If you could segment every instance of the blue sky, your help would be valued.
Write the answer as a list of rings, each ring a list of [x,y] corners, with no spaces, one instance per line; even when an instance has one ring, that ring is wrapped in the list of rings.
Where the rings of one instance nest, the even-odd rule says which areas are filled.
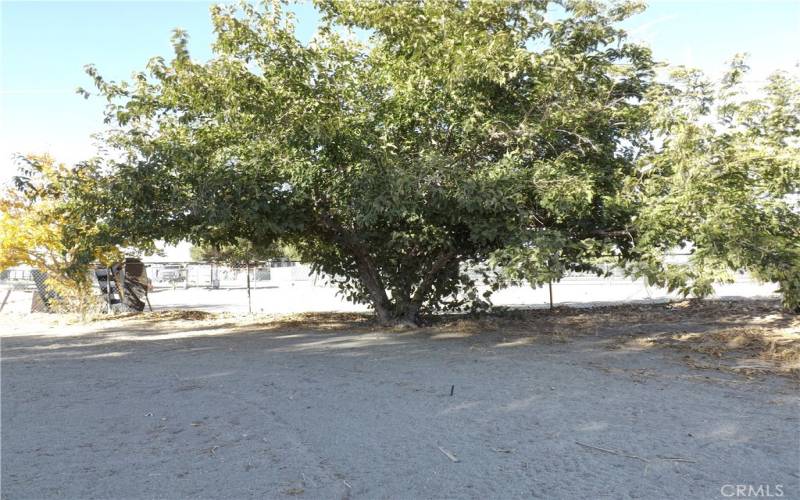
[[[189,31],[192,56],[200,60],[209,56],[212,37],[208,10],[210,1],[112,1],[72,2],[0,1],[0,65],[0,180],[6,179],[15,172],[9,158],[12,153],[49,152],[63,161],[73,162],[93,154],[91,134],[101,129],[103,103],[97,98],[85,100],[74,93],[77,86],[92,87],[82,69],[85,64],[94,63],[103,75],[111,79],[126,79],[134,71],[142,69],[150,56],[171,54],[169,40],[172,29],[179,27]],[[750,52],[753,81],[763,80],[774,69],[790,69],[800,61],[800,0],[653,0],[646,12],[625,23],[633,38],[651,46],[657,58],[676,64],[696,66],[710,73],[720,73],[726,60],[737,52]],[[313,31],[318,18],[312,7],[307,4],[297,7],[300,37],[307,38]]]

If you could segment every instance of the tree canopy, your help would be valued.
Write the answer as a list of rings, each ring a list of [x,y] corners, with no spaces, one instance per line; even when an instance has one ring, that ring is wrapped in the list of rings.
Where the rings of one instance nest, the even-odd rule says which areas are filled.
[[[640,214],[634,224],[638,244],[633,268],[652,282],[699,296],[709,295],[713,282],[731,280],[731,271],[746,271],[759,279],[778,283],[786,306],[800,311],[800,78],[786,72],[774,73],[760,92],[748,91],[746,83],[748,68],[743,57],[736,56],[724,78],[717,82],[710,81],[698,71],[682,68],[674,70],[670,84],[656,87],[648,100],[652,108],[653,149],[640,160],[640,176],[632,182],[631,191],[639,195]],[[689,265],[664,263],[663,252],[678,247],[691,248]]]
[[[106,143],[120,154],[105,173],[106,191],[126,194],[109,199],[103,218],[137,237],[228,244],[242,238],[264,248],[279,238],[292,244],[306,261],[333,278],[348,299],[371,303],[381,321],[416,321],[421,311],[465,307],[478,302],[475,274],[465,271],[488,262],[523,272],[533,281],[568,269],[590,269],[595,258],[612,252],[623,258],[632,251],[631,223],[637,207],[624,192],[646,140],[647,110],[642,101],[652,85],[655,68],[648,49],[628,41],[617,24],[641,8],[631,3],[607,6],[594,2],[529,0],[395,2],[322,0],[315,3],[324,20],[310,43],[299,42],[291,15],[280,2],[213,7],[214,55],[208,62],[193,62],[187,49],[187,33],[175,31],[173,60],[155,58],[128,83],[107,82],[94,67],[87,69],[100,93],[108,99]],[[484,277],[497,287],[502,277],[492,270]],[[363,42],[351,30],[366,34]]]

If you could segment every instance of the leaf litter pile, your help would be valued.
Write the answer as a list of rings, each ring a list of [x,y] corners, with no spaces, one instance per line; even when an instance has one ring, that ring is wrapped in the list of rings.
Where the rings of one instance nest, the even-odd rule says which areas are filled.
[[[748,376],[768,373],[780,375],[800,380],[800,316],[783,311],[775,301],[718,301],[700,302],[688,301],[669,305],[670,309],[688,320],[689,324],[675,332],[664,332],[641,335],[624,340],[616,347],[664,347],[685,351],[684,361],[694,368],[736,372]]]
[[[779,329],[760,327],[746,327],[726,329],[708,333],[687,333],[668,335],[649,339],[655,345],[687,350],[693,353],[698,353],[705,356],[707,360],[698,360],[690,356],[685,358],[689,364],[697,368],[715,368],[740,372],[749,375],[765,372],[771,372],[800,379],[800,328],[796,325],[792,327]],[[716,366],[712,360],[709,364],[708,359],[717,361]]]

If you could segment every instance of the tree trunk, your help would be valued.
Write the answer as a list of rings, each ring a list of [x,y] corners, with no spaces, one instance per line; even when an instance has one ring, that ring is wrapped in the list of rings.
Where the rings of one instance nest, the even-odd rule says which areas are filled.
[[[408,326],[419,326],[421,320],[419,315],[423,304],[427,298],[439,275],[457,254],[451,250],[446,250],[437,256],[414,291],[410,296],[393,295],[394,304],[393,311],[394,313],[390,319],[393,324],[400,324]]]
[[[410,298],[403,305],[402,316],[404,322],[418,325],[420,321],[419,313],[422,306],[436,281],[438,276],[456,256],[456,252],[452,250],[446,250],[438,255]]]
[[[407,325],[420,326],[420,321],[419,312],[421,308],[421,303],[412,303],[410,302],[405,304],[402,310],[398,311],[398,320],[403,324]]]
[[[387,295],[383,284],[378,275],[377,270],[371,258],[364,252],[358,252],[356,259],[360,278],[366,289],[369,295],[376,314],[381,324],[390,324],[394,321],[394,317],[392,304]]]
[[[340,245],[355,258],[360,279],[368,294],[373,308],[380,323],[386,325],[397,325],[418,326],[420,321],[419,314],[420,310],[439,274],[456,256],[455,250],[444,250],[435,259],[412,295],[404,297],[396,296],[389,299],[385,287],[367,247],[354,232],[348,230],[336,221],[328,213],[321,213],[319,219],[320,228],[330,240]]]
[[[384,285],[377,272],[377,268],[364,245],[355,234],[348,230],[340,224],[328,213],[321,213],[318,220],[320,230],[328,235],[329,239],[341,246],[355,258],[360,280],[366,289],[376,315],[381,324],[390,324],[394,321],[393,307],[386,293]]]

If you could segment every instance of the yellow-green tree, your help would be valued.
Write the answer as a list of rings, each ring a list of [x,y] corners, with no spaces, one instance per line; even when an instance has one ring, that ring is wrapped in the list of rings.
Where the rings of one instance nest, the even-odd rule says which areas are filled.
[[[111,239],[109,230],[92,218],[88,204],[93,199],[88,193],[97,192],[95,166],[86,163],[71,168],[45,155],[21,157],[20,175],[14,178],[14,185],[0,194],[0,270],[19,265],[28,265],[47,274],[47,285],[59,295],[55,305],[58,310],[76,312],[85,315],[97,304],[96,294],[92,293],[93,280],[90,272],[95,262],[110,264],[122,257],[118,247],[110,243]]]

